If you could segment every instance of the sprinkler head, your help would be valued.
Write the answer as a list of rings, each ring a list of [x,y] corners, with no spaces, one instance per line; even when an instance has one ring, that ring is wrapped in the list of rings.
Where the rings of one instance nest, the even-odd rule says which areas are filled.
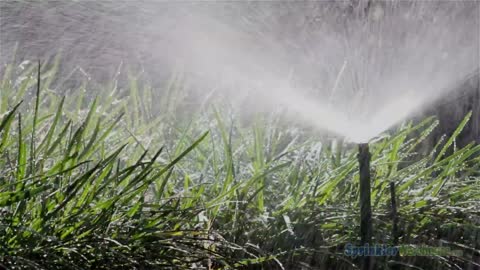
[[[359,153],[357,157],[360,163],[366,159],[370,159],[369,147],[368,143],[358,143]]]

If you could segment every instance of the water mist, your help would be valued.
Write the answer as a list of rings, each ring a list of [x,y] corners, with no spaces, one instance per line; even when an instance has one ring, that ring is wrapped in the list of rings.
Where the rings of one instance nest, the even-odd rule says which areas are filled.
[[[241,107],[241,100],[248,97],[265,110],[275,111],[279,106],[284,107],[292,119],[300,124],[331,133],[357,143],[364,143],[449,93],[458,81],[478,69],[479,59],[478,33],[479,29],[479,1],[383,1],[229,2],[201,2],[189,3],[148,1],[137,4],[130,1],[115,3],[102,2],[95,6],[86,2],[63,4],[55,1],[55,4],[43,5],[31,2],[25,14],[3,3],[1,50],[2,56],[14,49],[16,40],[23,40],[17,52],[36,59],[42,54],[53,54],[63,49],[66,64],[72,62],[96,74],[122,61],[138,61],[143,69],[153,78],[165,78],[160,75],[174,68],[186,74],[190,85],[194,85],[201,97],[206,89],[214,88],[223,93],[241,114],[250,107]],[[18,37],[28,29],[34,29],[38,24],[38,31],[28,30],[30,34]]]
[[[337,17],[344,12],[326,3],[317,3],[308,10],[309,4],[288,6],[290,13],[298,12],[301,16],[278,21],[274,18],[283,10],[275,5],[263,3],[252,4],[247,10],[255,8],[262,12],[250,14],[243,9],[240,13],[234,4],[205,10],[190,15],[170,38],[184,61],[185,70],[197,75],[198,82],[224,89],[223,83],[233,85],[233,91],[226,90],[228,98],[235,101],[249,95],[259,105],[273,110],[279,106],[285,107],[295,121],[313,127],[319,131],[327,131],[354,143],[365,143],[445,95],[462,79],[478,69],[478,38],[479,21],[476,8],[479,3],[463,2],[457,4],[422,2],[389,2],[373,4],[371,12],[367,14]],[[296,29],[297,25],[303,25],[301,33],[289,32],[283,29]],[[241,17],[227,17],[228,12],[234,13]],[[432,9],[432,13],[425,14],[425,9]]]

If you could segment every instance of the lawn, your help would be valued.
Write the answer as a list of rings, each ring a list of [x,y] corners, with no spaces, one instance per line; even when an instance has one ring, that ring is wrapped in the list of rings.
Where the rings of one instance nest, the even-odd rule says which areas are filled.
[[[12,64],[5,68],[0,86],[0,240],[0,259],[6,269],[356,269],[360,259],[345,255],[346,244],[359,244],[359,177],[356,145],[320,134],[283,119],[281,113],[257,113],[246,120],[223,103],[190,108],[181,102],[185,99],[181,76],[174,76],[162,87],[162,98],[155,98],[156,90],[134,75],[128,75],[129,85],[118,87],[115,81],[94,88],[86,83],[77,89],[58,89],[57,79],[58,61],[44,62],[39,72],[37,63]],[[423,146],[439,122],[433,118],[406,122],[370,141],[372,182],[373,238],[375,243],[389,245],[446,247],[453,253],[429,256],[388,256],[374,257],[377,269],[478,269],[480,258],[480,145],[474,143],[458,148],[455,141],[472,114],[468,114],[455,131],[426,150]],[[395,192],[396,214],[392,210],[392,186]]]

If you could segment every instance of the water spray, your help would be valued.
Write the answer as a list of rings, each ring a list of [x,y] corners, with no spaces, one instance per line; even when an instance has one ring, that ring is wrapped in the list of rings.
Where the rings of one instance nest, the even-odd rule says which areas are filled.
[[[363,246],[371,244],[372,232],[373,232],[372,221],[371,200],[370,169],[370,161],[371,155],[369,151],[369,147],[368,143],[359,143],[358,148],[359,152],[357,157],[359,162],[360,188],[360,233],[361,245]],[[367,256],[363,256],[361,264],[361,269],[366,270],[371,269],[371,257]]]

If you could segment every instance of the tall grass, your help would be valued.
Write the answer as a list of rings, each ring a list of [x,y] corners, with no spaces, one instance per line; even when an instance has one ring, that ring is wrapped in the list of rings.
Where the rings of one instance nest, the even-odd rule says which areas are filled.
[[[88,90],[89,83],[61,95],[53,89],[57,64],[42,64],[39,74],[36,65],[26,65],[24,69],[11,65],[4,69],[0,92],[0,157],[1,256],[4,266],[13,269],[347,269],[356,268],[359,261],[342,254],[346,243],[359,243],[358,172],[355,147],[338,140],[328,141],[284,123],[275,114],[259,117],[255,124],[246,126],[234,120],[222,109],[198,109],[191,113],[181,112],[181,81],[174,78],[161,90],[172,99],[152,100],[155,92],[132,74],[128,88],[119,90],[114,83]],[[381,270],[396,266],[426,269],[473,269],[478,266],[480,234],[479,145],[470,144],[462,148],[456,147],[455,140],[471,115],[467,115],[456,131],[428,153],[419,155],[420,146],[437,124],[435,119],[427,119],[420,123],[406,123],[390,134],[386,134],[372,143],[372,196],[374,242],[390,244],[415,245],[447,246],[463,252],[452,256],[376,258],[376,267]],[[398,207],[398,236],[391,234],[395,219],[391,216],[390,183],[395,184]]]

